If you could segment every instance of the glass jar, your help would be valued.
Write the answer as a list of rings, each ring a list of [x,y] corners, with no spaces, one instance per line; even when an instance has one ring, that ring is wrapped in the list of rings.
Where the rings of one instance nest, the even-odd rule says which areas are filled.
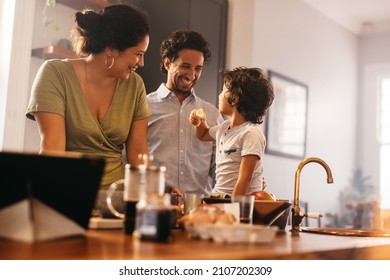
[[[139,201],[136,206],[136,227],[137,235],[141,240],[163,242],[168,242],[171,238],[171,233],[172,229],[176,223],[176,209],[171,206],[170,201],[170,194],[166,194],[162,196],[158,195],[147,195],[144,199]]]

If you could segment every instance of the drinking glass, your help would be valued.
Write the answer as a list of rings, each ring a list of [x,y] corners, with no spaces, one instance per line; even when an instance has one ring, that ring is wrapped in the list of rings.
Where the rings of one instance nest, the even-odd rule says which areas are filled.
[[[197,207],[202,203],[204,196],[203,194],[191,193],[185,193],[184,196],[184,214],[189,214],[191,210]]]
[[[243,223],[252,224],[253,218],[253,212],[255,197],[252,195],[235,195],[231,197],[231,202],[235,202],[239,203],[240,213],[240,223]]]

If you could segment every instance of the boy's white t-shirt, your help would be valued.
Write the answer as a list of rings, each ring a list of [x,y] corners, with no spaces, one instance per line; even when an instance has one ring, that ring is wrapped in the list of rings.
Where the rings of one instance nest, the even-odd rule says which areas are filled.
[[[216,141],[216,183],[213,192],[216,193],[227,193],[231,195],[238,178],[241,160],[242,157],[248,155],[255,155],[259,157],[259,161],[257,163],[249,186],[247,190],[247,194],[261,190],[263,183],[263,174],[262,157],[264,153],[266,142],[265,136],[261,130],[259,125],[248,121],[237,127],[229,129],[230,124],[230,120],[226,120],[221,124],[210,128],[209,133]]]

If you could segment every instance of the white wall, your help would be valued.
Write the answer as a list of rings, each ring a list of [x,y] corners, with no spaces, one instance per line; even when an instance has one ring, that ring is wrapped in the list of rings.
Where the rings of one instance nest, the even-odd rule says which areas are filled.
[[[358,45],[357,37],[299,0],[258,0],[248,1],[230,0],[231,7],[228,21],[233,21],[236,32],[229,33],[228,64],[229,68],[241,65],[254,66],[277,72],[309,85],[307,149],[307,157],[319,157],[326,161],[332,169],[335,183],[331,185],[326,184],[326,173],[322,167],[314,163],[306,165],[301,174],[301,185],[300,198],[309,202],[309,210],[313,211],[328,212],[338,208],[338,191],[347,185],[356,161],[355,153],[356,149],[356,124]],[[275,193],[278,198],[293,199],[295,170],[300,161],[266,154],[264,159],[265,173],[270,191]],[[240,46],[244,46],[244,51],[239,51]],[[240,3],[240,9],[233,9]]]
[[[20,0],[14,1],[6,1],[0,2],[0,14],[5,13],[2,17],[1,30],[0,34],[2,42],[1,52],[2,72],[0,72],[1,77],[0,96],[0,111],[0,131],[1,135],[0,140],[0,150],[4,149],[11,150],[23,150],[24,128],[24,112],[26,105],[25,98],[29,90],[28,84],[25,79],[28,75],[30,68],[30,60],[32,33],[32,23],[34,15],[35,1],[29,1],[27,2]],[[2,21],[9,18],[8,22]]]
[[[10,1],[0,0],[0,61],[2,61],[2,66],[0,69],[0,150],[2,149],[4,140],[5,124],[5,119],[7,108],[7,100],[8,84],[9,76],[10,60],[10,56],[12,44],[12,28],[8,28],[13,26],[14,17],[15,3]]]
[[[230,68],[243,65],[251,65],[253,57],[253,30],[255,29],[253,16],[255,16],[254,10],[255,0],[247,0],[243,1],[233,0],[228,0],[228,20],[227,35],[226,58],[226,67]]]
[[[379,147],[377,137],[377,114],[379,110],[377,101],[378,89],[378,77],[385,75],[390,76],[390,32],[383,34],[370,35],[360,38],[359,43],[359,100],[360,100],[358,109],[357,120],[359,127],[357,137],[359,150],[356,152],[358,156],[358,165],[365,171],[366,175],[371,176],[371,181],[374,186],[379,186],[380,181],[379,166],[380,157],[379,154]]]

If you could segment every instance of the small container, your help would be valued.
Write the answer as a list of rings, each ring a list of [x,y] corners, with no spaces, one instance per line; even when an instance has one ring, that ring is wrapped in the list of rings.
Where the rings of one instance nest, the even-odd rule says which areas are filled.
[[[176,223],[176,211],[170,204],[170,196],[171,195],[167,194],[161,197],[157,195],[149,195],[147,200],[142,200],[137,204],[136,209],[136,229],[138,237],[142,240],[149,241],[165,242],[169,241],[171,234],[172,229]]]
[[[165,188],[165,174],[166,168],[163,166],[151,166],[147,167],[146,165],[130,166],[130,164],[126,164],[125,169],[125,178],[112,183],[107,193],[106,201],[109,211],[116,217],[124,220],[124,227],[125,233],[131,235],[136,227],[136,206],[139,201],[145,201],[149,199],[149,197],[162,196]],[[117,211],[113,205],[113,198],[115,193],[120,185],[124,186],[123,197],[124,213]]]
[[[185,193],[184,196],[184,214],[189,214],[191,210],[198,207],[202,202],[204,198],[204,196],[203,194],[191,193]]]
[[[164,166],[160,166],[152,165],[147,167],[145,177],[145,189],[144,191],[146,195],[152,194],[163,195],[165,190],[165,179],[166,167]]]

